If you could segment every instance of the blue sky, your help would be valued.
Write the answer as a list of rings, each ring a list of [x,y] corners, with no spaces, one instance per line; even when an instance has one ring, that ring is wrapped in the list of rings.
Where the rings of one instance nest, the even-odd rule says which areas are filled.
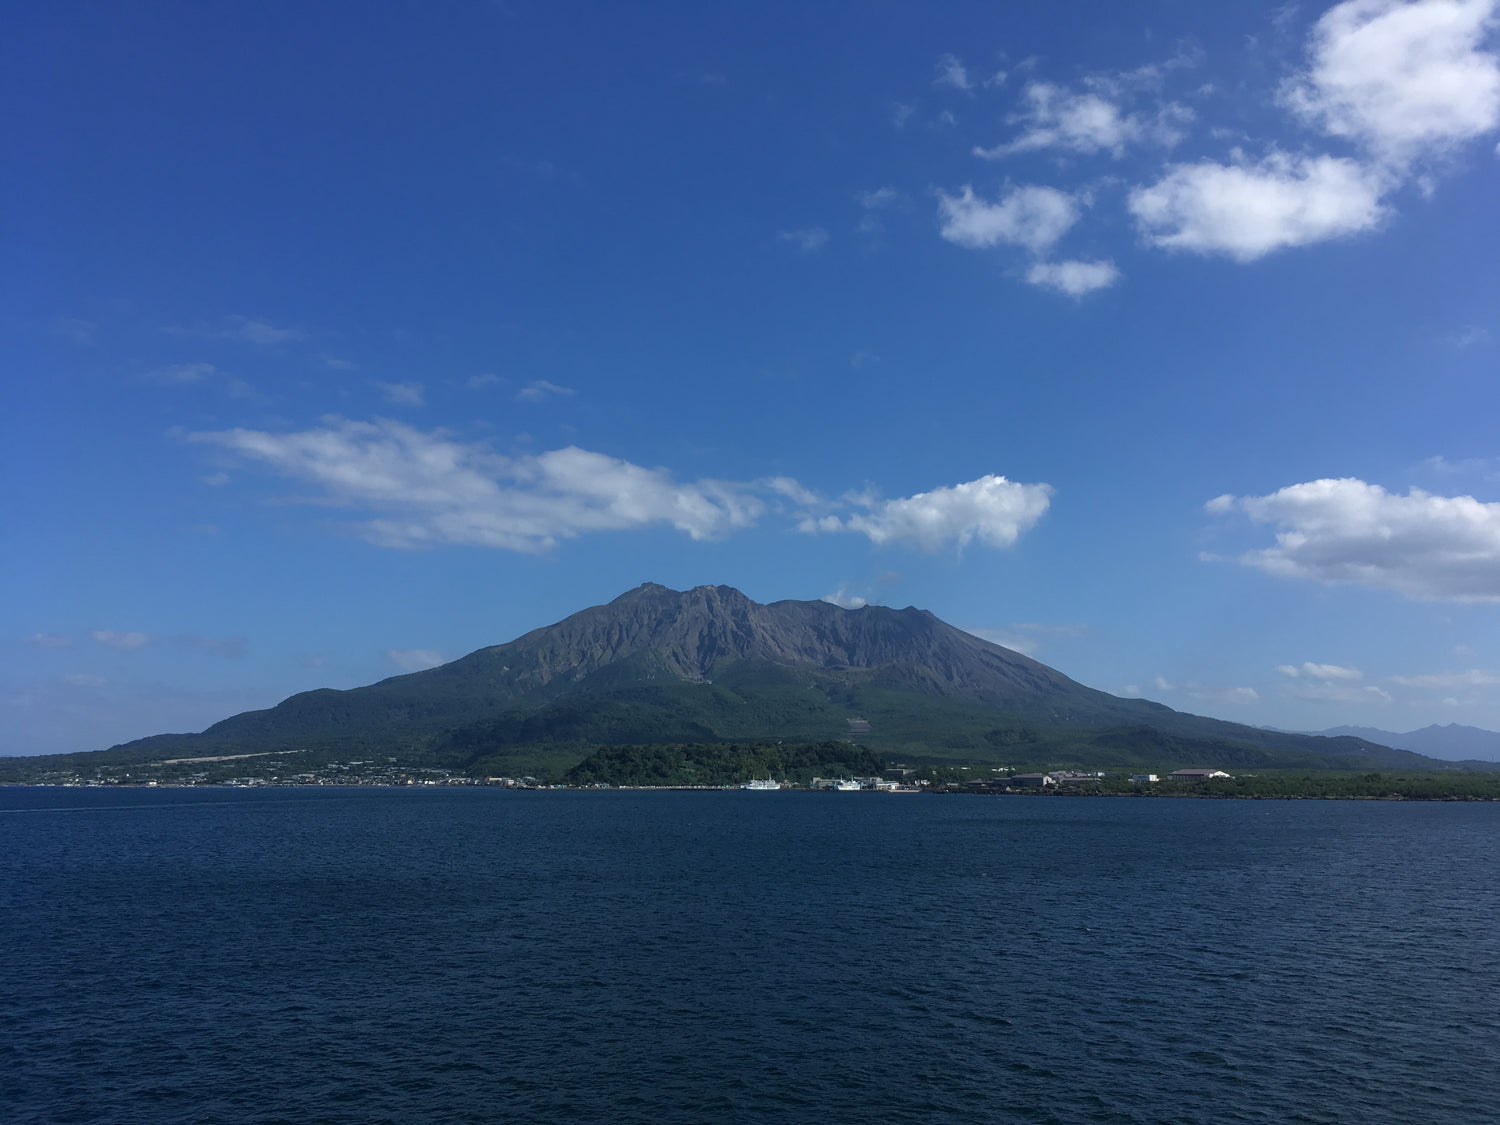
[[[6,145],[0,357],[8,470],[0,753],[68,752],[207,723],[315,686],[351,687],[502,642],[644,582],[734,585],[759,601],[801,597],[922,607],[1103,689],[1243,722],[1312,730],[1349,722],[1402,730],[1442,721],[1500,728],[1500,320],[1500,0],[1354,0],[1332,7],[1256,3],[586,4],[507,2],[443,4],[52,4],[13,8],[0,54],[0,113]]]

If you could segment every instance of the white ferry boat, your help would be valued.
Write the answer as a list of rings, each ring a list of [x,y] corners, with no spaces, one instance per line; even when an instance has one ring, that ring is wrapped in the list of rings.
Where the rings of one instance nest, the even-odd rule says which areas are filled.
[[[766,779],[753,779],[740,785],[739,788],[746,790],[779,790],[780,786],[778,782],[770,777]]]

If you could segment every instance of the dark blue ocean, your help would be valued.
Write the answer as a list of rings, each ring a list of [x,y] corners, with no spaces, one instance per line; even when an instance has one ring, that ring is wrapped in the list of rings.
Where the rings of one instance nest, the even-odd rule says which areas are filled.
[[[1500,1121],[1500,805],[750,793],[511,792],[498,790],[77,790],[0,788],[0,1118],[7,1122],[781,1122],[1479,1123]]]

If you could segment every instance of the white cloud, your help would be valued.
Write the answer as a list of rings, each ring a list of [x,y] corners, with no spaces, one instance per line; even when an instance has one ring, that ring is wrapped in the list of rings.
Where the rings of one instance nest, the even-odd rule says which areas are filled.
[[[1053,489],[1047,484],[1020,484],[992,474],[973,481],[920,493],[907,498],[879,501],[867,496],[856,501],[869,510],[842,518],[831,516],[801,525],[805,531],[848,531],[862,533],[876,543],[909,542],[931,553],[952,542],[962,548],[975,539],[995,547],[1007,547],[1040,519],[1049,506]]]
[[[1376,685],[1358,685],[1345,682],[1300,680],[1294,685],[1286,685],[1286,689],[1293,697],[1314,702],[1330,702],[1342,704],[1367,705],[1386,704],[1392,702],[1392,695]]]
[[[1277,665],[1277,671],[1292,678],[1308,677],[1319,680],[1359,681],[1363,676],[1361,669],[1328,664],[1319,664],[1305,661],[1301,666],[1285,665]]]
[[[801,253],[814,253],[824,248],[830,239],[829,233],[822,226],[803,229],[782,231],[777,234],[777,240],[792,245]]]
[[[841,587],[835,592],[824,596],[819,600],[847,609],[855,609],[862,608],[870,603],[863,597],[848,593],[845,587]]]
[[[36,633],[26,639],[27,643],[39,647],[56,649],[70,647],[73,642],[69,637],[43,633]]]
[[[1018,636],[1011,632],[1001,629],[966,627],[963,631],[982,639],[1027,656],[1034,656],[1036,650],[1039,646],[1036,638]]]
[[[332,370],[345,371],[349,371],[358,370],[358,364],[349,360],[329,355],[325,355],[320,358],[324,365]]]
[[[951,54],[945,54],[939,58],[937,65],[937,75],[933,81],[933,86],[944,86],[963,91],[971,90],[973,86],[966,69],[957,57]]]
[[[272,345],[303,340],[306,335],[302,330],[279,328],[265,322],[240,316],[229,317],[229,326],[227,334],[244,341],[260,345]]]
[[[1436,690],[1451,690],[1459,688],[1500,686],[1500,671],[1481,669],[1472,669],[1464,671],[1450,671],[1410,676],[1391,676],[1391,680],[1404,686]]]
[[[279,328],[266,322],[239,315],[227,317],[217,325],[200,325],[192,327],[185,327],[178,325],[169,326],[166,331],[179,335],[191,335],[209,339],[232,340],[264,346],[300,341],[306,338],[306,333],[298,329]]]
[[[217,369],[213,364],[201,362],[174,365],[154,370],[149,377],[153,382],[171,385],[181,385],[197,383],[215,375]]]
[[[280,475],[319,487],[330,502],[377,515],[356,527],[364,538],[380,546],[411,548],[449,544],[470,544],[537,553],[583,533],[669,524],[697,540],[714,539],[754,523],[766,507],[750,486],[715,480],[678,483],[664,469],[650,469],[574,447],[512,458],[387,420],[366,423],[333,418],[317,429],[283,434],[242,429],[189,435],[191,441],[215,445],[267,466]]]
[[[1355,161],[1327,156],[1309,157],[1273,153],[1256,164],[1240,159],[1229,165],[1209,161],[1171,166],[1163,178],[1149,187],[1138,187],[1129,194],[1128,207],[1145,239],[1154,246],[1203,254],[1223,254],[1244,263],[1281,249],[1311,244],[1372,229],[1385,217],[1381,199],[1385,186],[1382,177]]]
[[[470,389],[480,389],[487,386],[499,384],[503,382],[500,376],[490,373],[482,373],[470,377],[465,381],[465,386]]]
[[[120,650],[132,650],[141,648],[149,644],[151,639],[149,635],[139,632],[122,632],[101,629],[91,631],[90,636],[97,643]]]
[[[1200,701],[1219,704],[1246,705],[1258,702],[1260,697],[1254,688],[1242,686],[1220,687],[1191,683],[1183,685],[1183,689],[1189,697]]]
[[[1476,138],[1500,126],[1500,56],[1483,49],[1496,30],[1497,0],[1348,0],[1328,10],[1316,24],[1309,43],[1309,68],[1282,86],[1282,101],[1301,118],[1330,135],[1351,138],[1387,162],[1400,163]]]
[[[439,666],[447,662],[441,654],[433,650],[421,649],[393,649],[386,652],[387,658],[396,666],[406,672],[416,672]]]
[[[1054,188],[1035,186],[1015,188],[998,202],[990,203],[975,196],[970,186],[966,185],[957,197],[939,191],[939,211],[943,221],[941,235],[944,239],[969,249],[981,249],[1003,244],[1021,246],[1038,255],[1046,253],[1079,219],[1079,206],[1072,195]]]
[[[822,502],[821,498],[814,492],[805,488],[793,478],[781,476],[764,479],[762,483],[768,490],[785,497],[800,505],[813,506]]]
[[[893,187],[885,186],[878,189],[868,190],[857,193],[856,200],[860,206],[868,210],[874,210],[888,207],[895,203],[900,197],[900,193]]]
[[[1057,291],[1076,298],[1112,285],[1123,276],[1113,262],[1108,260],[1094,261],[1069,260],[1055,263],[1036,263],[1027,272],[1027,281],[1031,284]]]
[[[386,401],[396,405],[423,406],[425,401],[423,384],[413,382],[393,383],[376,381],[375,385],[380,389]]]
[[[1059,85],[1032,81],[1022,93],[1027,108],[1009,120],[1025,125],[1025,131],[1014,141],[989,148],[976,147],[973,154],[984,159],[999,159],[1020,153],[1056,149],[1082,154],[1106,152],[1119,159],[1130,145],[1148,142],[1170,147],[1184,138],[1184,128],[1195,116],[1192,110],[1174,102],[1160,107],[1154,119],[1126,112],[1120,103],[1097,92],[1077,93]]]
[[[1276,546],[1242,554],[1239,561],[1276,575],[1394,590],[1412,599],[1500,603],[1500,503],[1483,503],[1469,496],[1440,497],[1413,488],[1404,497],[1354,478],[1319,480],[1290,486],[1262,497],[1219,497],[1206,506],[1211,513],[1240,510],[1254,521],[1276,525]]]
[[[519,391],[516,396],[519,401],[532,402],[539,402],[550,396],[561,397],[569,397],[577,394],[574,389],[558,385],[545,380],[538,380],[528,384]]]

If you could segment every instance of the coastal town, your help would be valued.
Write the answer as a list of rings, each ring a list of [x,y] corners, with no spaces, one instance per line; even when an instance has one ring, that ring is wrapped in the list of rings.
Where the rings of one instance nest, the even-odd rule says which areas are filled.
[[[707,790],[766,789],[840,792],[937,793],[987,793],[1096,790],[1105,779],[1124,780],[1136,785],[1232,778],[1219,769],[1183,769],[1161,774],[1068,769],[1045,772],[1017,772],[1007,767],[950,766],[934,767],[892,766],[876,776],[813,777],[805,783],[786,778],[692,785],[618,785],[600,781],[574,786],[530,775],[478,777],[452,768],[408,765],[391,756],[310,764],[299,762],[297,750],[263,754],[226,755],[84,769],[65,767],[34,778],[28,783],[69,787],[176,787],[223,786],[244,788],[329,786],[426,787],[483,786],[516,789],[686,789]],[[984,776],[956,776],[982,771]]]

